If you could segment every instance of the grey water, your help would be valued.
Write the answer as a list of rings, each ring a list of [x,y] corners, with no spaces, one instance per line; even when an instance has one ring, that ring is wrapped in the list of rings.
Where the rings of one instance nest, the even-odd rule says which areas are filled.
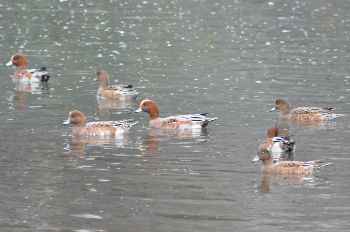
[[[198,0],[144,1],[89,0],[83,1],[51,0],[21,1],[3,0],[0,4],[0,47],[1,51],[0,86],[0,231],[252,231],[349,231],[350,223],[350,158],[349,154],[350,78],[349,58],[350,22],[350,3],[346,1],[290,1]],[[290,135],[296,142],[295,160],[323,160],[333,164],[324,168],[313,178],[302,180],[287,180],[263,176],[260,171],[260,163],[252,165],[251,161],[268,128],[279,123],[277,114],[268,112],[276,98],[285,98],[293,106],[320,106],[333,107],[345,116],[330,123],[311,125],[288,125]],[[163,116],[188,113],[206,113],[219,118],[199,134],[156,132],[148,128],[148,114],[132,112],[145,97],[157,101]],[[72,138],[69,127],[61,125],[72,109],[78,109],[85,113],[89,121],[98,120],[117,120],[131,118],[140,121],[124,137],[115,139]],[[99,103],[96,99],[97,82],[95,72],[100,69],[108,71],[113,82],[131,84],[142,93],[136,101],[126,102],[107,101]],[[48,85],[20,85],[12,82],[13,69],[3,66],[19,50],[28,57],[31,68],[46,66],[52,74]]]

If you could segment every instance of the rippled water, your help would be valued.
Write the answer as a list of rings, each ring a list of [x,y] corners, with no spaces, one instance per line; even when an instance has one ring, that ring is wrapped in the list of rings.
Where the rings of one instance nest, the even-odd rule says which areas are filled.
[[[350,5],[347,1],[201,1],[112,1],[6,1],[0,2],[0,34],[1,63],[5,64],[13,53],[21,51],[27,55],[32,67],[46,66],[52,75],[48,86],[18,86],[10,80],[13,69],[2,68],[0,74],[1,165],[0,180],[0,231],[282,231],[348,231],[350,210],[349,153],[350,77],[349,73]],[[260,172],[260,164],[252,165],[251,161],[268,128],[277,122],[277,115],[268,112],[277,97],[285,98],[294,106],[330,106],[347,115],[333,123],[306,126],[290,125],[289,132],[297,144],[296,159],[304,161],[320,159],[334,163],[323,169],[315,178],[302,181],[265,177]],[[147,114],[133,114],[140,100],[148,97],[157,101],[163,115],[208,112],[219,119],[202,132],[194,135],[159,132],[148,129]],[[140,120],[124,137],[115,140],[72,138],[69,128],[60,125],[72,108],[84,111],[89,120],[115,120],[130,118]],[[133,84],[142,94],[136,101],[123,104],[112,102],[97,102],[95,94],[98,86],[95,75],[97,69],[106,69],[114,81]]]

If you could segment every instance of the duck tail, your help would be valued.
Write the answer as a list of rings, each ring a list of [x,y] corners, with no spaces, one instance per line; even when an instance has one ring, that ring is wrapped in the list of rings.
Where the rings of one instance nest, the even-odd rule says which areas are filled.
[[[330,120],[332,120],[336,118],[344,116],[344,114],[329,114],[328,116],[327,114],[327,119]]]
[[[126,129],[130,129],[130,128],[138,123],[138,121],[134,121],[133,119],[129,119],[122,121],[123,128]]]
[[[305,162],[306,164],[311,165],[313,166],[313,170],[317,172],[319,169],[330,165],[333,163],[327,163],[321,160],[314,160],[316,161],[311,161]]]
[[[137,124],[138,122],[139,121],[135,121],[129,124],[129,128]]]
[[[207,121],[209,121],[210,122],[219,119],[217,117],[211,118],[210,118],[206,116],[210,113],[202,113],[199,115],[205,116]]]
[[[209,123],[209,122],[210,121],[207,120],[203,121],[203,122],[201,126],[203,127],[201,128],[205,128]]]
[[[215,117],[213,118],[209,118],[207,119],[209,122],[214,121],[218,119],[219,118]]]
[[[329,163],[319,162],[318,165],[319,163],[319,168],[322,168],[330,165],[333,163]]]
[[[48,82],[48,81],[50,77],[50,75],[49,74],[45,74],[41,76],[41,80],[39,81],[44,82],[46,82],[44,83]]]
[[[50,77],[50,76],[47,71],[46,67],[42,67],[40,70],[40,75],[41,73],[40,77],[40,81],[42,82],[46,82],[44,83],[48,82],[48,81]]]
[[[285,151],[287,152],[291,152],[295,150],[295,141],[293,140],[288,136],[284,136],[283,138],[284,138],[282,142],[285,146]]]

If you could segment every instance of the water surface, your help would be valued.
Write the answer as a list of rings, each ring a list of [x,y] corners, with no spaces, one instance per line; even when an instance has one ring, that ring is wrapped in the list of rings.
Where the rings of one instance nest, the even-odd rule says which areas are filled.
[[[0,91],[1,122],[0,231],[260,231],[348,231],[350,210],[349,185],[349,137],[350,91],[349,58],[350,4],[345,1],[194,1],[38,1],[2,1],[0,11],[0,34],[1,63],[5,64],[13,53],[21,51],[27,55],[32,67],[46,66],[53,74],[48,86],[18,86],[10,80],[13,69],[2,68]],[[267,129],[278,122],[276,114],[268,112],[278,97],[286,98],[293,106],[327,106],[347,115],[333,123],[306,126],[290,125],[289,133],[297,143],[296,159],[303,161],[321,159],[334,164],[323,169],[315,178],[302,181],[263,177],[260,171],[260,164],[252,165],[250,161],[255,155],[259,142],[263,140]],[[158,132],[148,129],[148,115],[132,113],[141,100],[148,97],[156,100],[160,107],[162,115],[181,113],[208,113],[219,118],[205,130],[194,135]],[[78,109],[85,113],[89,120],[118,120],[132,117],[140,122],[122,139],[84,139],[71,137],[69,128],[60,125],[72,109]],[[98,69],[106,69],[114,82],[133,84],[142,94],[135,102],[121,103],[109,102],[97,103],[96,96],[97,84],[95,74]]]

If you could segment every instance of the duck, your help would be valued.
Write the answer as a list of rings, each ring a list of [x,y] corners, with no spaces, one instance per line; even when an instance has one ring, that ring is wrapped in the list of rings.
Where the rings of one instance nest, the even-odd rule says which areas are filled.
[[[104,70],[100,70],[96,72],[97,78],[100,84],[99,87],[97,91],[97,96],[98,98],[109,99],[117,99],[121,100],[128,99],[136,99],[136,97],[141,94],[135,90],[132,85],[109,85],[109,74]]]
[[[136,113],[141,112],[145,112],[149,114],[150,118],[149,124],[151,128],[172,129],[179,130],[183,130],[200,129],[204,128],[211,122],[217,119],[217,117],[212,117],[214,118],[207,117],[207,113],[201,114],[195,114],[179,115],[171,116],[163,118],[159,117],[159,109],[155,101],[149,99],[145,99],[141,101],[140,106],[137,110],[135,110]]]
[[[291,108],[287,101],[286,101],[282,99],[277,99],[275,102],[275,106],[270,110],[271,112],[276,111],[280,112],[279,113],[280,119],[285,119],[294,121],[299,122],[308,122],[306,121],[314,122],[327,121],[332,120],[338,117],[343,116],[343,114],[336,114],[334,108],[330,108],[310,107],[300,107],[292,109]]]
[[[263,149],[265,149],[272,152],[273,156],[273,162],[279,162],[285,155],[286,157],[294,155],[292,154],[295,150],[295,141],[288,136],[279,136],[279,132],[278,127],[274,126],[270,128],[269,128],[267,132],[267,138],[260,144],[258,148],[258,152]],[[255,162],[259,160],[255,159]]]
[[[326,163],[322,161],[319,160],[303,162],[304,161],[285,161],[274,163],[273,162],[273,157],[272,152],[266,149],[260,149],[257,155],[258,159],[262,161],[263,165],[262,166],[262,172],[264,173],[275,174],[289,174],[308,175],[312,174],[317,171],[321,168],[329,165],[332,163]]]
[[[131,119],[118,121],[102,121],[92,122],[86,123],[86,116],[81,111],[77,110],[69,111],[68,119],[62,123],[65,125],[73,124],[73,134],[81,136],[113,136],[127,132],[132,126],[138,123],[138,122]]]
[[[46,69],[46,67],[43,67],[39,69],[28,69],[28,61],[25,55],[21,53],[16,53],[11,57],[10,61],[6,63],[6,66],[13,66],[13,64],[16,68],[13,78],[14,81],[17,81],[25,83],[38,82],[44,82],[44,83],[48,82],[50,76]]]

